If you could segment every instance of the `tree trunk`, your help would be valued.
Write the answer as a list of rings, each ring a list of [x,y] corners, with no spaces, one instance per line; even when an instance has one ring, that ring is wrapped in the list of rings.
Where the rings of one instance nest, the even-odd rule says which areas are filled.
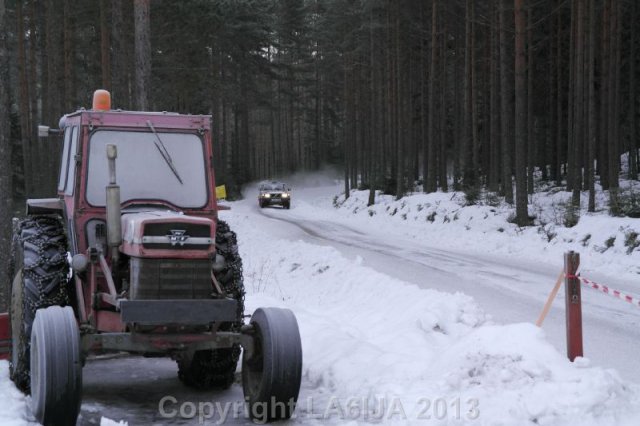
[[[367,206],[375,205],[376,183],[375,168],[378,161],[377,150],[379,134],[377,127],[378,122],[376,115],[376,98],[375,71],[376,67],[373,26],[373,12],[371,9],[369,17],[369,84],[367,88],[369,95],[369,121],[368,125],[370,148],[370,160],[368,172],[369,174],[369,190]]]
[[[523,8],[523,0],[514,0],[515,36],[515,141],[516,147],[515,151],[516,201],[516,221],[519,226],[526,226],[529,222],[528,218],[527,203],[526,158],[526,90],[525,39],[526,23]]]
[[[463,109],[463,129],[460,147],[461,151],[461,160],[463,172],[463,185],[466,189],[475,185],[474,179],[475,175],[473,168],[474,155],[473,130],[473,97],[472,93],[473,89],[473,81],[472,77],[473,73],[472,54],[473,46],[472,20],[473,0],[466,0],[465,15],[465,47],[464,66],[463,99],[464,104]]]
[[[564,145],[563,138],[564,111],[563,100],[563,65],[562,32],[563,25],[561,11],[559,10],[556,17],[557,45],[557,53],[555,66],[557,79],[556,98],[556,109],[557,117],[556,124],[555,147],[555,166],[556,185],[561,187],[563,178],[562,175],[563,149]],[[564,0],[558,0],[558,8],[561,5]]]
[[[602,39],[600,69],[600,124],[600,139],[597,163],[598,174],[600,175],[601,185],[604,190],[609,190],[609,127],[608,116],[610,105],[609,105],[610,79],[610,47],[609,43],[610,33],[610,0],[605,0],[602,15]]]
[[[527,23],[527,62],[526,66],[527,84],[527,104],[526,108],[527,122],[527,190],[528,194],[533,194],[534,190],[534,178],[536,151],[536,142],[535,138],[533,102],[534,96],[534,64],[533,31],[533,7],[529,5]]]
[[[609,177],[609,181],[610,209],[612,214],[616,215],[620,213],[618,202],[619,180],[619,148],[618,135],[619,87],[620,65],[620,27],[619,23],[620,11],[620,2],[611,0],[611,18],[609,46],[611,54],[609,73],[609,79],[610,83],[608,97],[609,108],[608,113],[608,131],[609,159],[608,165]]]
[[[23,13],[23,2],[19,1],[16,3],[17,39],[18,43],[17,48],[18,63],[20,127],[22,152],[23,152],[23,167],[25,187],[25,194],[32,197],[40,195],[39,174],[35,171],[39,168],[33,166],[33,158],[37,158],[31,138],[31,123],[29,117],[29,82],[27,66],[25,40],[24,18]]]
[[[555,26],[556,20],[550,18],[549,23],[549,30],[548,70],[548,101],[547,105],[548,111],[548,123],[545,148],[544,153],[544,158],[542,162],[543,170],[543,178],[554,180],[556,179],[555,158],[555,141],[557,130],[557,115],[556,108],[557,104],[556,99],[558,95],[556,83],[557,70],[555,60],[555,53],[557,49],[557,45],[558,41],[555,32]],[[554,8],[554,2],[550,5]]]
[[[567,120],[567,130],[566,149],[565,153],[566,159],[566,191],[573,191],[573,180],[575,176],[575,162],[573,145],[575,140],[575,136],[574,132],[575,124],[576,90],[575,86],[576,78],[576,21],[576,2],[579,0],[571,0],[570,13],[570,29],[569,52],[569,58],[568,83],[569,87],[568,91],[567,110],[568,119]]]
[[[108,24],[109,22],[109,2],[106,0],[100,0],[100,23],[101,57],[102,85],[105,90],[111,90],[111,80],[110,47],[109,28]]]
[[[63,78],[64,84],[64,102],[63,104],[64,112],[68,112],[74,110],[75,92],[74,52],[76,47],[74,43],[73,36],[75,30],[74,26],[75,23],[72,14],[71,0],[64,0],[63,11],[64,16],[63,23],[64,64],[64,74]]]
[[[582,186],[582,161],[584,129],[585,124],[584,119],[584,71],[585,67],[584,60],[584,4],[585,0],[576,0],[577,8],[575,15],[576,23],[574,72],[575,78],[575,86],[574,84],[575,97],[573,122],[573,152],[569,154],[573,156],[573,177],[572,181],[573,185],[572,203],[575,209],[580,209],[580,202]]]
[[[431,27],[431,56],[429,78],[429,85],[428,94],[429,98],[428,113],[428,163],[426,183],[426,192],[434,192],[437,190],[436,183],[436,156],[437,158],[436,147],[439,145],[436,139],[436,116],[435,112],[436,108],[436,88],[435,83],[437,72],[438,55],[437,47],[438,43],[437,36],[437,26],[438,0],[432,0]],[[445,77],[441,76],[442,80]],[[441,104],[440,108],[443,108]]]
[[[446,52],[446,37],[442,36],[440,39],[440,85],[439,132],[439,145],[438,154],[439,164],[438,168],[439,174],[439,186],[442,192],[448,192],[447,166],[447,133],[446,129],[447,111],[447,79],[446,75],[447,65],[445,50]],[[441,31],[446,35],[445,27],[446,21],[442,20],[443,25]]]
[[[500,62],[501,98],[501,131],[502,171],[503,176],[502,183],[502,191],[505,197],[505,201],[510,204],[513,204],[512,170],[511,161],[511,148],[512,144],[510,131],[512,123],[510,104],[511,86],[509,83],[507,49],[507,35],[505,11],[505,0],[499,0],[499,6]]]
[[[0,247],[4,248],[0,252],[0,283],[11,283],[10,259],[11,233],[12,223],[11,219],[13,215],[12,206],[12,174],[13,170],[11,162],[10,123],[9,119],[10,103],[9,95],[10,89],[9,55],[6,29],[9,27],[7,18],[5,0],[0,0],[0,198]],[[6,312],[9,304],[9,295],[7,291],[10,287],[9,285],[0,285],[0,312]]]
[[[636,104],[638,96],[637,91],[637,71],[636,64],[637,34],[637,22],[638,18],[637,7],[637,1],[631,1],[630,26],[630,42],[629,65],[629,94],[628,121],[629,129],[628,150],[629,154],[628,161],[628,179],[638,180],[639,163],[638,165],[637,129]]]
[[[144,111],[149,108],[149,98],[148,87],[150,86],[151,68],[150,20],[150,0],[134,0],[135,32],[135,68],[136,90],[136,105],[137,109]]]
[[[122,0],[111,0],[111,53],[110,62],[111,70],[110,74],[111,80],[111,89],[113,108],[130,108],[127,104],[128,94],[126,88],[127,86],[125,77],[127,72],[124,50],[123,33],[124,22],[123,17]]]
[[[395,17],[394,40],[395,38],[394,47],[395,54],[394,61],[394,80],[393,82],[395,95],[394,98],[394,135],[397,149],[396,154],[397,165],[396,172],[396,199],[401,199],[404,195],[405,190],[404,181],[405,177],[404,146],[403,131],[401,121],[403,95],[403,79],[401,75],[401,62],[400,27],[399,6],[396,5]]]
[[[500,96],[499,89],[500,85],[499,64],[499,36],[497,28],[498,16],[496,12],[497,8],[497,0],[493,0],[491,4],[492,9],[490,29],[491,33],[490,50],[490,74],[489,78],[490,82],[489,90],[490,102],[490,136],[489,140],[490,148],[490,153],[488,186],[490,191],[497,192],[499,188],[500,178],[500,143],[501,139],[500,124]]]
[[[477,81],[476,50],[476,24],[475,5],[476,1],[471,1],[471,8],[470,12],[471,18],[471,34],[470,47],[471,51],[470,64],[470,81],[471,123],[471,166],[472,176],[471,181],[476,187],[479,183],[480,164],[479,157],[480,149],[479,144],[480,144],[478,132],[478,101],[477,96],[479,91]]]
[[[595,92],[595,34],[596,30],[595,9],[595,0],[589,0],[589,27],[588,58],[587,62],[588,70],[588,131],[588,149],[587,176],[589,193],[588,212],[595,212],[595,179],[594,160],[596,144],[596,115]]]

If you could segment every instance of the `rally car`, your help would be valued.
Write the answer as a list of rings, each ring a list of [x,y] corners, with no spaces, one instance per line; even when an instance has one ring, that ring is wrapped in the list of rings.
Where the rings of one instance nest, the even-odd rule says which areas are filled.
[[[259,194],[258,199],[260,207],[263,208],[270,205],[280,205],[286,209],[290,209],[291,197],[291,190],[284,183],[276,181],[262,182],[259,187]]]

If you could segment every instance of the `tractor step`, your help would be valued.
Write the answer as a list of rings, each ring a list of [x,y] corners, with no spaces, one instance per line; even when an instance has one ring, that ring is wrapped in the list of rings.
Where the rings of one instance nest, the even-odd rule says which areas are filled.
[[[9,313],[0,313],[0,359],[9,359],[10,355],[11,347],[11,335],[9,317]]]

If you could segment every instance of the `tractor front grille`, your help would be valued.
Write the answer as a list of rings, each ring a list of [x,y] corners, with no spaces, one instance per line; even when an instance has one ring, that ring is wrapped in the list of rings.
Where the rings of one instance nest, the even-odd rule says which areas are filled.
[[[143,247],[147,249],[186,250],[207,250],[212,246],[211,227],[207,224],[199,224],[179,222],[175,223],[162,223],[149,223],[144,226],[143,237]]]
[[[130,300],[151,299],[209,299],[212,293],[211,272],[211,265],[210,260],[170,259],[130,258]]]

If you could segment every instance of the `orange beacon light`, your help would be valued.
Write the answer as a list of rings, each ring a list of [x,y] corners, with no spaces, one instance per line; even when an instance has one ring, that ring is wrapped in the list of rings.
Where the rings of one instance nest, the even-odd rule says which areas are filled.
[[[110,94],[107,90],[99,89],[94,92],[93,99],[93,103],[92,110],[100,110],[107,111],[111,109],[111,98]]]

